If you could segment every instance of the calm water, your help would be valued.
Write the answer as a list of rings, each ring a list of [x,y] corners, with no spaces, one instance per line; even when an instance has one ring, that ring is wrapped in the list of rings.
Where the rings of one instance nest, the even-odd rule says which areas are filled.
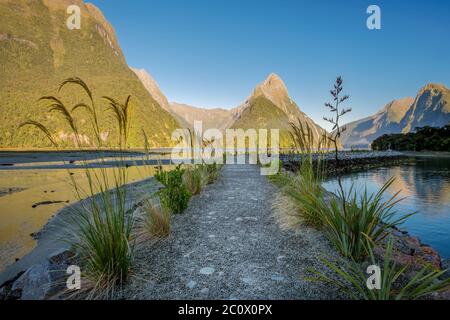
[[[343,179],[345,188],[349,188],[351,183],[355,183],[356,190],[363,193],[366,186],[369,193],[377,192],[386,180],[392,176],[396,178],[394,184],[388,191],[389,196],[401,189],[400,195],[407,198],[397,205],[397,212],[405,213],[418,212],[400,227],[406,230],[412,235],[418,236],[422,242],[429,245],[438,250],[442,257],[450,259],[450,158],[434,159],[418,158],[407,164],[385,168],[380,168],[347,176]],[[324,183],[324,187],[328,190],[334,192],[338,186],[335,180]]]
[[[21,258],[35,247],[36,242],[30,234],[39,231],[58,210],[77,201],[68,171],[72,174],[77,184],[86,190],[88,189],[88,182],[80,159],[90,159],[95,162],[95,154],[41,152],[37,153],[16,153],[0,152],[0,271],[10,264],[14,262],[16,258]],[[134,182],[145,179],[153,175],[154,171],[154,166],[132,166],[127,169],[128,173],[128,182]],[[114,171],[113,167],[114,161],[106,166],[106,173],[113,182]],[[92,172],[100,173],[99,169],[94,162]],[[70,160],[73,164],[68,164]]]

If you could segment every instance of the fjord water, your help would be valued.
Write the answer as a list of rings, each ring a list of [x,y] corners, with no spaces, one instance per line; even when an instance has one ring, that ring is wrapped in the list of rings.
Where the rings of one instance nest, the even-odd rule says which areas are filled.
[[[450,158],[417,158],[409,160],[403,164],[390,167],[384,167],[348,175],[343,177],[344,187],[347,191],[353,182],[356,191],[361,195],[366,188],[369,193],[376,193],[390,177],[395,177],[395,183],[388,189],[385,199],[400,190],[400,197],[407,197],[397,205],[395,211],[402,214],[406,213],[417,212],[414,216],[410,217],[401,227],[412,235],[419,237],[422,242],[435,248],[443,258],[450,258]],[[324,187],[329,191],[335,192],[337,188],[336,179],[324,182]]]
[[[91,161],[96,161],[95,153],[85,154],[74,152],[69,153],[43,152],[36,152],[11,154],[7,153],[0,153],[0,271],[32,250],[37,243],[30,234],[40,231],[52,216],[65,206],[72,204],[78,200],[71,182],[71,174],[78,186],[88,191],[88,182],[83,168],[78,163],[87,158]],[[152,176],[154,172],[154,166],[130,166],[127,170],[129,184]],[[102,165],[92,163],[92,173],[100,174],[100,166],[106,167],[105,171],[112,186],[114,182],[114,160]]]

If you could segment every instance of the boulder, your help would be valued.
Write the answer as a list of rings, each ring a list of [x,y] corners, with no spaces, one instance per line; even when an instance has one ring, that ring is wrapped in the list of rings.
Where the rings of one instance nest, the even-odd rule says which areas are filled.
[[[446,278],[450,278],[450,259],[447,259],[442,261],[442,268],[443,270],[447,270],[444,274],[445,279]]]
[[[49,269],[50,265],[47,261],[46,263],[34,265],[31,267],[21,276],[14,282],[12,286],[11,291],[15,293],[20,294],[20,299],[25,300],[42,300],[48,297],[48,293],[52,284],[52,280]]]
[[[40,300],[57,298],[58,294],[64,291],[66,287],[66,283],[65,283],[67,276],[66,271],[69,265],[74,264],[76,259],[75,255],[72,251],[65,249],[59,249],[48,256],[46,261],[32,266],[28,269],[16,279],[11,281],[10,285],[0,288],[0,299]]]
[[[74,252],[67,249],[62,248],[54,252],[48,256],[48,261],[53,265],[58,265],[63,264],[67,265],[71,264],[74,260],[75,256]]]
[[[418,271],[427,265],[439,270],[441,269],[441,259],[439,253],[431,247],[422,244],[419,239],[399,230],[395,230],[392,234],[384,239],[379,246],[375,248],[374,252],[378,258],[382,258],[385,253],[385,248],[389,239],[393,239],[393,251],[392,258],[397,264],[402,266],[407,264],[410,265],[411,271]]]

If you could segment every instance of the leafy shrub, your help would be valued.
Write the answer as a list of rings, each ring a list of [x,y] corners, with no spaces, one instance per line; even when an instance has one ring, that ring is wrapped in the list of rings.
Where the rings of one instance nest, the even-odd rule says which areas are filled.
[[[185,170],[178,166],[173,170],[162,173],[161,170],[155,175],[155,178],[162,183],[165,187],[158,191],[158,195],[159,195],[162,206],[168,209],[175,214],[181,213],[187,208],[188,204],[191,194],[188,190],[183,182],[183,177]]]

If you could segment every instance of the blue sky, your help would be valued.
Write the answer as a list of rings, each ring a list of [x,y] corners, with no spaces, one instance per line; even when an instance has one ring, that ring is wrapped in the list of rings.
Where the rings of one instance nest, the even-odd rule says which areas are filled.
[[[114,27],[129,65],[147,70],[157,81],[169,100],[204,107],[235,107],[245,99],[256,85],[265,79],[269,73],[275,72],[284,80],[292,97],[301,109],[326,128],[322,117],[326,111],[322,104],[329,99],[329,90],[336,76],[343,75],[345,91],[350,95],[349,105],[354,110],[347,118],[348,122],[374,113],[391,100],[415,95],[422,86],[431,81],[450,86],[450,1],[414,1],[392,0],[388,1],[364,0],[329,1],[221,0],[89,0],[100,8]],[[380,5],[382,30],[368,30],[366,26],[367,7],[372,4]]]

